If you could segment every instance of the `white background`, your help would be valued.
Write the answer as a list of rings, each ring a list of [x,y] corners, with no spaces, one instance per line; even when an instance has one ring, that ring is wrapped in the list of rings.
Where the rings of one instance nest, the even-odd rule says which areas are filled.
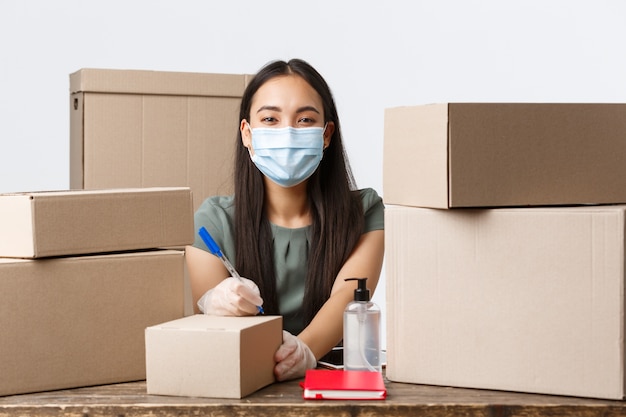
[[[373,187],[382,195],[382,154],[384,109],[388,107],[450,101],[511,102],[626,102],[626,1],[616,0],[429,0],[383,1],[351,0],[311,0],[303,2],[288,0],[105,0],[0,0],[0,193],[69,188],[69,74],[81,68],[105,68],[222,73],[254,73],[269,60],[297,57],[307,60],[323,74],[333,90],[338,105],[345,140],[359,187]],[[375,298],[384,301],[384,284]]]

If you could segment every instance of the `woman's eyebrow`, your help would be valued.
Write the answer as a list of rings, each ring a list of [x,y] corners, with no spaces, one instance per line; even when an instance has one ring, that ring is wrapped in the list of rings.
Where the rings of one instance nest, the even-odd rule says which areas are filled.
[[[259,108],[256,113],[266,110],[280,112],[282,112],[282,109],[280,107],[271,105],[264,105]],[[301,113],[307,111],[312,111],[318,114],[320,114],[320,112],[313,106],[304,106],[297,109],[295,113]]]
[[[320,114],[320,112],[313,106],[304,106],[297,109],[297,113],[305,112],[306,111],[312,111],[318,114]]]
[[[256,113],[258,113],[262,111],[267,110],[281,112],[282,110],[280,107],[268,105],[264,105],[259,108]]]

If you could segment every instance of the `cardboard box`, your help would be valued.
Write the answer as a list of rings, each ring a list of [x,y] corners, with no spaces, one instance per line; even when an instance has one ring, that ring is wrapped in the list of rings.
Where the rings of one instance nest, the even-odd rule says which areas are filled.
[[[227,317],[200,315],[194,315],[147,328],[145,332],[146,346],[147,394],[220,398],[242,398],[274,382],[274,355],[282,341],[282,316]]]
[[[180,246],[192,243],[194,238],[192,194],[189,188],[171,188],[57,191],[7,194],[0,195],[0,256],[9,257],[35,258],[56,256]]]
[[[6,395],[139,380],[145,379],[144,328],[183,316],[183,288],[182,279],[184,256],[182,251],[161,250],[130,253],[32,260],[0,258],[0,326],[2,333],[0,344],[0,395]]]
[[[388,204],[438,208],[529,206],[626,203],[626,104],[449,103],[385,109],[383,180],[384,200]]]
[[[246,75],[189,73],[132,70],[82,69],[70,75],[70,188],[77,189],[171,186],[189,186],[194,194],[195,210],[209,195],[230,194],[234,191],[231,181],[235,146],[239,124],[239,106],[244,89],[250,77]]]
[[[392,381],[425,384],[614,399],[622,399],[625,393],[624,330],[625,206],[442,210],[408,207],[386,206],[387,378]]]

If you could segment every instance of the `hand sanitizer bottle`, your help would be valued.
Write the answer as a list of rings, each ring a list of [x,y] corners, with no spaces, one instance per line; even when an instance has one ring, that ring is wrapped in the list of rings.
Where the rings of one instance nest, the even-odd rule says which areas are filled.
[[[370,301],[370,293],[366,286],[366,278],[349,278],[345,280],[358,280],[358,287],[354,292],[354,300],[348,304],[344,312],[343,323],[343,337],[344,369],[366,371],[381,372],[380,328],[381,324],[381,313],[378,305]]]

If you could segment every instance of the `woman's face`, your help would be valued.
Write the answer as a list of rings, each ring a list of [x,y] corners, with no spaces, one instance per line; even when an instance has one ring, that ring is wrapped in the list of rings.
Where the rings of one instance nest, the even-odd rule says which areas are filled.
[[[251,102],[250,120],[242,120],[240,126],[244,146],[251,150],[251,133],[247,123],[252,128],[280,128],[289,126],[297,128],[310,127],[324,127],[324,111],[321,97],[304,79],[297,75],[285,75],[272,78],[263,84],[254,95]],[[334,123],[329,122],[324,133],[324,147],[328,147],[334,128]]]

